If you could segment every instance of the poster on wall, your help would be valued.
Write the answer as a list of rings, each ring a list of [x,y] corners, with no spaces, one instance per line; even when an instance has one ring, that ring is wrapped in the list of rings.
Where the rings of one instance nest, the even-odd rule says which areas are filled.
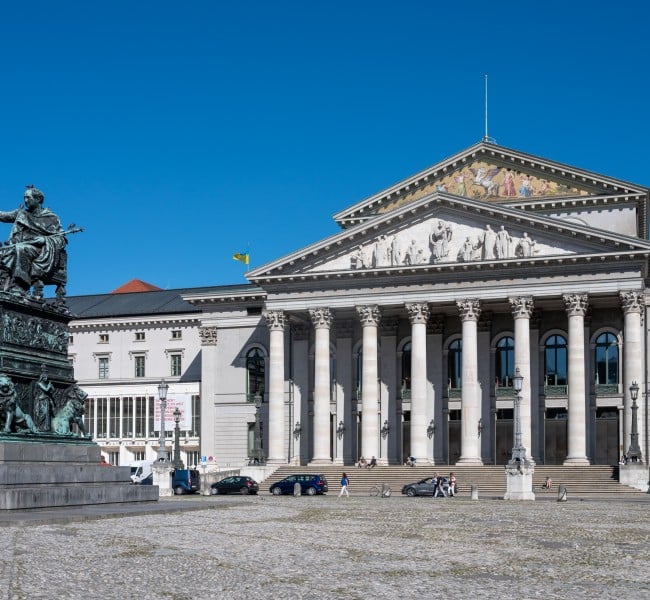
[[[181,412],[179,424],[180,429],[184,431],[190,430],[192,421],[191,408],[191,394],[177,393],[168,392],[166,403],[165,415],[164,419],[165,423],[165,431],[173,431],[175,427],[174,412],[177,407]],[[160,402],[156,402],[154,410],[154,420],[156,429],[160,432]]]

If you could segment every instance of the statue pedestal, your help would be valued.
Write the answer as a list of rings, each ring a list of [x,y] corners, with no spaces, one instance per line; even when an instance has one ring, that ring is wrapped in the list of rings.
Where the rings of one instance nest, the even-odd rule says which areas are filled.
[[[650,492],[649,485],[650,474],[648,465],[641,462],[633,462],[619,467],[619,483],[638,489],[645,492]]]
[[[171,480],[172,464],[168,461],[157,461],[152,464],[153,478],[153,483],[154,487],[157,486],[159,496],[161,497],[172,496],[174,493],[171,484]]]
[[[130,467],[104,466],[100,464],[100,448],[93,441],[76,438],[67,439],[55,436],[23,436],[15,435],[0,435],[0,510],[40,508],[145,501],[157,501],[159,491],[153,486],[134,485],[130,481]]]
[[[533,490],[533,479],[534,467],[524,464],[513,464],[512,461],[506,467],[506,476],[507,490],[503,500],[535,500],[535,496]]]

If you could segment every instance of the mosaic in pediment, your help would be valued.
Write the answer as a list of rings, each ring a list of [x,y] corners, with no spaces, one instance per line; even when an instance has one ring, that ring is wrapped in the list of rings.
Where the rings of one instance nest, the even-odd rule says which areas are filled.
[[[582,196],[589,195],[588,191],[553,180],[536,176],[529,173],[510,168],[494,165],[484,161],[476,161],[433,182],[403,195],[398,199],[381,208],[379,213],[385,213],[437,191],[450,193],[474,199],[498,201],[542,197],[565,196]]]
[[[553,239],[534,239],[525,231],[516,230],[501,226],[493,229],[490,224],[470,223],[459,223],[437,218],[432,218],[390,235],[381,235],[357,246],[349,252],[314,268],[313,271],[357,270],[404,266],[533,257],[545,255],[558,255],[574,253],[579,250],[578,246],[568,247]]]

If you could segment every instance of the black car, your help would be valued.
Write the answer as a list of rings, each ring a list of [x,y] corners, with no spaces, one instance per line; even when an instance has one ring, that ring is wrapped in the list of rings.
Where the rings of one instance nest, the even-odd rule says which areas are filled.
[[[257,494],[259,489],[259,483],[247,476],[232,476],[224,479],[211,485],[211,495],[232,494],[240,494],[244,495],[251,494]]]
[[[271,485],[269,490],[273,495],[293,494],[295,484],[299,483],[301,487],[301,494],[313,495],[326,493],[328,490],[328,484],[324,475],[318,474],[296,474],[290,476]]]
[[[434,494],[437,482],[436,482],[435,478],[426,478],[416,482],[405,485],[402,489],[402,493],[410,497],[417,496],[433,496]],[[449,488],[448,478],[444,477],[442,486],[445,497],[448,495],[448,486]]]

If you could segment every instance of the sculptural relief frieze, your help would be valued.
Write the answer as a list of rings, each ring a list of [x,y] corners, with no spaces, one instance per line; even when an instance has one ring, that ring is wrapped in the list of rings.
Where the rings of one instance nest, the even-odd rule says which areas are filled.
[[[26,346],[32,348],[50,350],[58,352],[67,352],[68,330],[65,326],[35,317],[29,317],[8,311],[2,312],[1,335],[0,339],[5,342]]]

